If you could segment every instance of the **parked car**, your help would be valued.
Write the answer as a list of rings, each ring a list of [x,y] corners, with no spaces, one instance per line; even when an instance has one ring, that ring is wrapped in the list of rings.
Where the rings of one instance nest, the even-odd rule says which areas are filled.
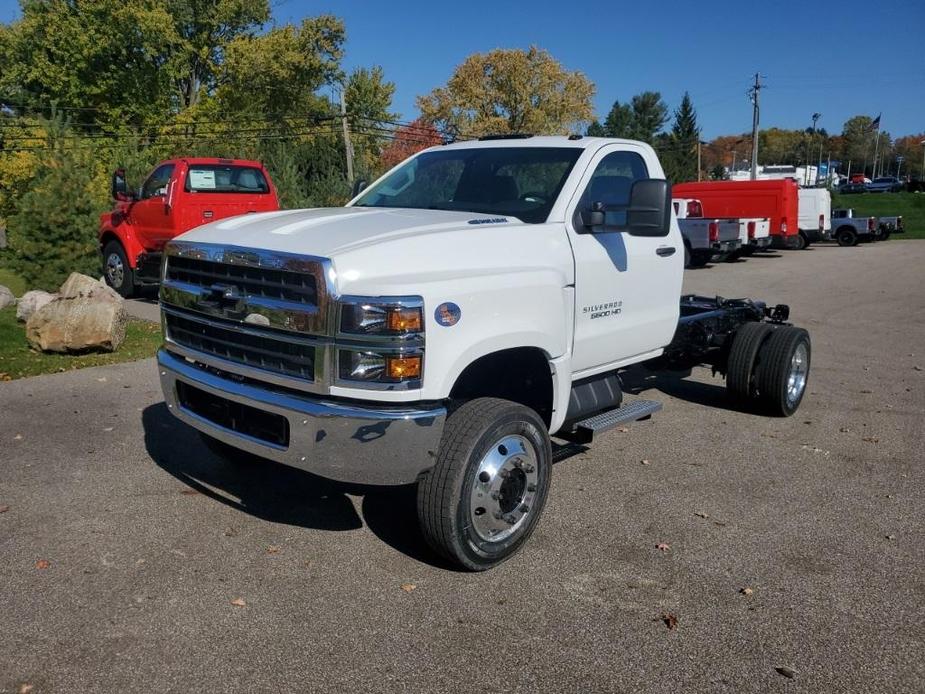
[[[862,241],[869,242],[877,240],[879,231],[878,220],[874,217],[854,217],[854,209],[846,208],[832,209],[832,238],[841,246],[854,246]]]
[[[882,193],[891,192],[899,192],[903,190],[905,184],[896,177],[878,177],[874,179],[866,185],[867,192],[878,192]]]
[[[867,187],[863,182],[849,181],[845,181],[838,185],[838,192],[841,194],[858,194],[867,192]]]
[[[278,210],[279,206],[276,190],[268,173],[262,164],[256,161],[209,158],[185,158],[160,162],[137,191],[130,191],[122,169],[117,170],[112,176],[112,195],[115,202],[114,209],[101,215],[98,236],[104,276],[108,284],[125,297],[131,297],[139,287],[158,284],[163,247],[166,242],[187,231],[202,224],[242,214]]]
[[[684,243],[684,267],[702,267],[711,261],[722,262],[741,248],[742,244],[739,238],[739,227],[737,221],[702,218],[702,208],[699,201],[692,199],[674,199],[672,202]]]
[[[769,218],[770,222],[770,232],[772,239],[772,246],[780,248],[795,248],[800,246],[798,220],[798,185],[791,179],[740,181],[711,181],[684,183],[673,186],[673,196],[680,198],[695,198],[702,202],[704,217],[731,219]]]
[[[518,552],[536,528],[549,493],[553,460],[550,435],[586,444],[613,427],[657,413],[658,401],[623,398],[619,371],[635,363],[664,371],[706,365],[725,377],[729,395],[765,414],[790,416],[800,407],[810,373],[810,334],[787,323],[790,308],[758,301],[682,296],[683,239],[671,206],[671,190],[654,149],[643,142],[579,137],[526,137],[463,142],[427,149],[387,173],[343,208],[302,210],[207,224],[168,244],[160,299],[166,339],[156,364],[169,413],[204,434],[206,442],[226,458],[250,453],[339,481],[369,485],[417,485],[417,515],[425,540],[441,555],[467,570],[487,570]],[[690,431],[687,454],[696,457],[701,430]]]
[[[808,247],[812,243],[820,241],[829,236],[831,229],[831,195],[829,191],[821,188],[800,188],[798,196],[798,221],[799,235],[796,248],[801,249]]]

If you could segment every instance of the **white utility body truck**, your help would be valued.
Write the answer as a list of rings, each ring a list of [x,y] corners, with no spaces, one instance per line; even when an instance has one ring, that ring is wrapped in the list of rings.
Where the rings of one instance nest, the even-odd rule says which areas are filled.
[[[750,256],[757,250],[767,249],[771,246],[770,225],[770,218],[726,218],[704,219],[702,212],[702,202],[694,198],[673,198],[673,205],[686,246],[685,267],[702,265],[709,261],[718,259],[735,260],[744,255]],[[696,254],[693,250],[694,244],[702,242],[694,239],[702,239],[703,235],[701,228],[707,228],[710,240],[715,239],[712,252]],[[737,231],[738,246],[733,240],[733,226]]]
[[[623,402],[620,369],[644,362],[648,368],[684,370],[702,364],[726,375],[730,394],[770,415],[789,416],[800,406],[810,367],[809,334],[786,323],[790,309],[748,300],[681,296],[684,248],[663,170],[652,148],[640,142],[597,138],[524,136],[486,139],[429,148],[392,169],[342,208],[281,211],[235,217],[202,226],[167,244],[160,295],[165,341],[157,362],[167,406],[176,417],[203,433],[208,445],[223,455],[252,454],[339,481],[369,485],[417,485],[418,513],[425,538],[442,556],[472,571],[490,568],[518,551],[536,526],[548,494],[552,463],[551,435],[583,443],[613,426],[651,416],[661,404],[640,398]]]

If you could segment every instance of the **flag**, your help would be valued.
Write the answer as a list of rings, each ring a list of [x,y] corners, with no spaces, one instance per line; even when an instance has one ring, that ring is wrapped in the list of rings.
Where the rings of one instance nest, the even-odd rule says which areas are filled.
[[[879,114],[870,124],[867,129],[868,132],[872,132],[876,130],[879,130],[880,126],[881,116],[883,114]]]

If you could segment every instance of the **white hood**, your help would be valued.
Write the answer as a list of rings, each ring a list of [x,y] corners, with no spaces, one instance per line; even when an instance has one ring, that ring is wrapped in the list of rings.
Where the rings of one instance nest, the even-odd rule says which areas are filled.
[[[341,253],[384,241],[392,241],[404,237],[440,233],[462,228],[472,229],[478,222],[469,227],[471,220],[501,219],[501,216],[469,212],[384,208],[341,207],[281,211],[237,216],[204,225],[181,236],[184,241],[230,245],[292,253],[301,253],[331,258]],[[516,218],[507,218],[507,223],[520,224]]]

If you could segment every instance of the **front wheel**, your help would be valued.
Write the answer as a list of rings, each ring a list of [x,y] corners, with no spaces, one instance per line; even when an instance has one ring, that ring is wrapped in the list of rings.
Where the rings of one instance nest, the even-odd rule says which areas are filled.
[[[425,539],[437,552],[465,569],[478,572],[491,568],[509,558],[521,548],[536,527],[548,494],[552,462],[551,444],[545,424],[535,411],[514,402],[493,398],[479,398],[465,403],[451,414],[446,423],[435,466],[419,482],[417,496],[418,515]]]
[[[106,244],[103,251],[104,276],[108,285],[125,298],[130,298],[134,292],[134,273],[128,262],[124,249],[118,241],[113,240]]]

